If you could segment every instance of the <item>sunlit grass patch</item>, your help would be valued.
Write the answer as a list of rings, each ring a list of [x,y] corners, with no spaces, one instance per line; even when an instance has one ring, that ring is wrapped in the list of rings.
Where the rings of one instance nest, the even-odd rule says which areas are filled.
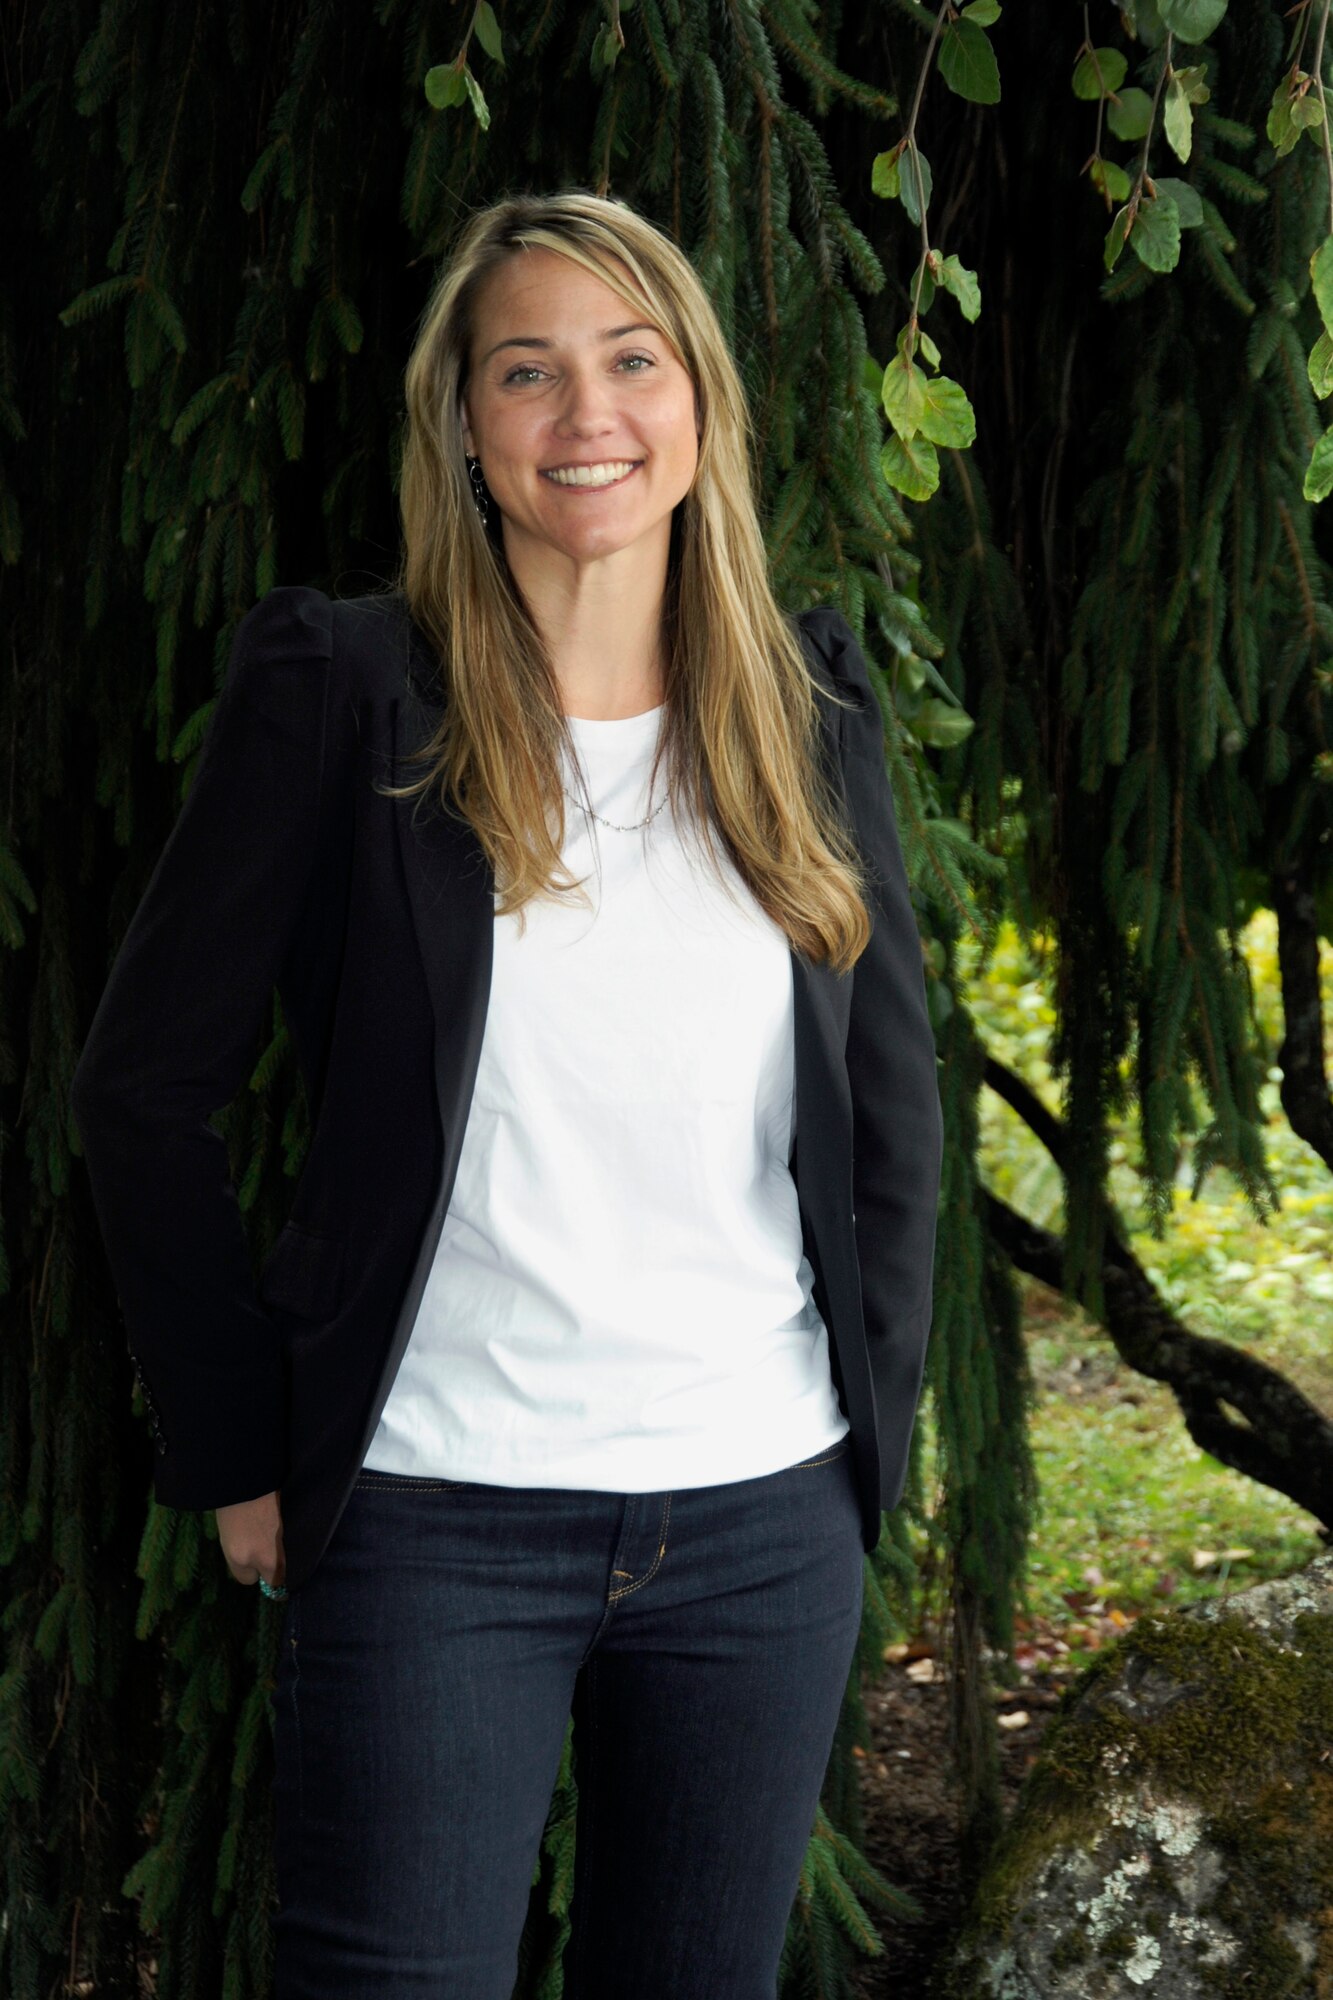
[[[1025,1284],[1025,1333],[1040,1394],[1032,1438],[1043,1495],[1031,1543],[1029,1611],[1038,1628],[1061,1626],[1070,1642],[1070,1665],[1143,1610],[1217,1595],[1301,1566],[1323,1547],[1313,1518],[1290,1500],[1231,1471],[1192,1442],[1171,1392],[1121,1364],[1106,1332],[1039,1285]],[[1135,1254],[1187,1327],[1259,1354],[1322,1409],[1333,1411],[1333,1178],[1314,1151],[1292,1133],[1281,1110],[1275,1056],[1282,1032],[1274,918],[1261,911],[1242,936],[1271,1067],[1262,1094],[1266,1152],[1281,1199],[1277,1215],[1260,1221],[1227,1171],[1212,1171],[1194,1199],[1192,1144],[1182,1144],[1166,1234],[1157,1240],[1145,1226],[1136,1129],[1128,1120],[1113,1132],[1112,1193]],[[1055,1016],[1043,976],[1041,940],[1031,950],[1007,923],[982,970],[975,948],[963,947],[968,999],[987,1047],[1059,1114],[1059,1091],[1048,1061]],[[981,1104],[983,1179],[995,1193],[1044,1228],[1063,1231],[1062,1188],[1057,1168],[1020,1118],[987,1090]],[[1326,1018],[1333,1022],[1333,950],[1324,947]]]

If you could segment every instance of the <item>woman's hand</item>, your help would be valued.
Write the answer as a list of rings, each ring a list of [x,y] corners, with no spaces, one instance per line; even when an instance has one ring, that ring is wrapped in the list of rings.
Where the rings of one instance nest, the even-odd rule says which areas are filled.
[[[279,1497],[277,1490],[257,1498],[215,1509],[220,1543],[230,1572],[239,1583],[253,1585],[262,1577],[274,1588],[284,1585],[285,1567]]]

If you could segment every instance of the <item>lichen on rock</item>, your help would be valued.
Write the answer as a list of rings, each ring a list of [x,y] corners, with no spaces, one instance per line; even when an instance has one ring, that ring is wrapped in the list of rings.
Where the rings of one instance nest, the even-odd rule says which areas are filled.
[[[1275,2000],[1333,2000],[1333,1557],[1330,1552],[1293,1577],[1254,1586],[1225,1600],[1143,1617],[1068,1689],[979,1886],[956,1949],[937,1980],[937,2000]]]

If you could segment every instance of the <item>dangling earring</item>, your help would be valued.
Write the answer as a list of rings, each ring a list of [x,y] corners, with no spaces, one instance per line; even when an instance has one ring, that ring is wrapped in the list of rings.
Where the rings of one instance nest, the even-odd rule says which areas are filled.
[[[467,462],[474,500],[483,527],[488,526],[490,511],[490,498],[478,456],[468,456]]]

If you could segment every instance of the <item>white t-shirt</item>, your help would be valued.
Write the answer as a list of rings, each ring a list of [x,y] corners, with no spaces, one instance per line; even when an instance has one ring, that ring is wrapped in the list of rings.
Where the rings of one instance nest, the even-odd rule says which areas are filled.
[[[594,903],[529,901],[523,937],[517,915],[496,918],[489,1008],[455,1185],[410,1339],[365,1460],[368,1468],[509,1486],[650,1492],[732,1482],[776,1471],[832,1444],[849,1430],[831,1375],[826,1328],[813,1301],[790,1162],[794,1130],[793,990],[789,941],[723,858],[730,897],[680,834],[668,805],[642,833],[596,825],[568,798],[563,858]],[[633,827],[665,798],[665,768],[648,800],[648,778],[664,708],[623,719],[568,718],[594,813]],[[581,795],[576,775],[566,766],[567,791]]]

